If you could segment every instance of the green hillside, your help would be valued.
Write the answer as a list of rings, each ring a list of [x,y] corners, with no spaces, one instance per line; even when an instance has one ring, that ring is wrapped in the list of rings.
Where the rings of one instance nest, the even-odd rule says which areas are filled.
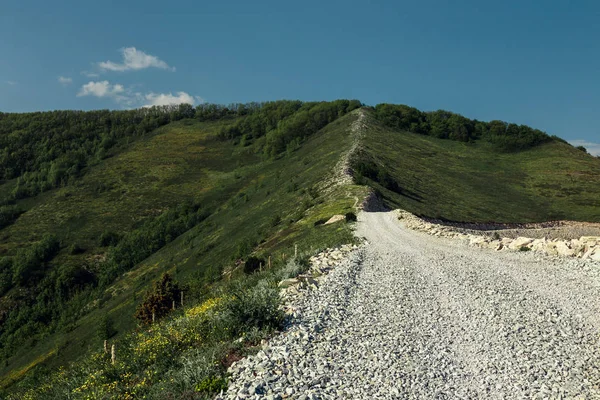
[[[381,194],[390,207],[398,207],[423,216],[462,222],[510,222],[514,223],[559,220],[600,222],[600,160],[560,140],[553,140],[548,137],[539,144],[516,151],[507,151],[484,138],[465,141],[443,139],[425,134],[418,134],[391,127],[378,118],[375,112],[371,111],[367,132],[360,151],[354,158],[355,170],[359,172],[362,182],[374,186]]]
[[[285,139],[293,143],[277,155],[264,154],[266,136],[255,135],[253,143],[241,144],[236,138],[222,139],[223,132],[245,118],[221,118],[214,122],[185,119],[160,128],[92,166],[77,178],[57,189],[51,189],[35,196],[17,200],[16,204],[23,212],[14,222],[3,229],[0,250],[11,263],[1,273],[20,263],[49,234],[60,243],[58,252],[39,262],[22,282],[15,282],[0,300],[2,349],[1,384],[7,385],[41,362],[50,367],[75,359],[98,346],[97,325],[108,316],[117,332],[124,333],[138,324],[132,316],[151,283],[167,271],[188,286],[186,297],[190,303],[200,301],[214,290],[224,272],[233,267],[236,259],[244,259],[250,254],[271,258],[274,266],[283,264],[282,255],[291,253],[296,245],[304,252],[351,240],[350,229],[344,225],[315,227],[316,221],[353,210],[357,199],[365,194],[364,188],[350,186],[342,188],[324,184],[323,177],[329,176],[342,153],[350,147],[349,125],[357,116],[352,113],[328,124],[321,130],[314,126],[311,137],[292,136]],[[335,111],[335,119],[344,112]]]
[[[179,376],[187,351],[203,348],[201,357],[220,362],[241,334],[261,335],[277,327],[268,311],[272,297],[241,301],[256,288],[275,294],[274,282],[289,273],[301,270],[304,258],[323,248],[353,241],[351,223],[321,224],[332,215],[353,212],[372,187],[390,207],[399,207],[423,216],[469,222],[525,222],[564,219],[600,222],[600,160],[540,131],[499,121],[481,122],[443,111],[427,113],[405,106],[383,105],[361,108],[358,101],[329,102],[284,101],[226,106],[207,105],[154,108],[150,110],[0,114],[0,287],[0,389],[17,393],[30,391],[31,399],[64,397],[61,387],[75,389],[85,386],[90,374],[103,374],[110,396],[122,397],[149,374]],[[181,339],[173,327],[190,321],[187,310],[165,311],[151,331],[164,333],[170,340],[169,362],[161,363],[133,352],[126,357],[130,365],[110,366],[104,356],[89,356],[101,348],[104,336],[128,349],[156,339],[134,315],[146,298],[146,292],[167,272],[185,293],[186,308],[216,303],[231,315],[244,309],[246,313],[189,342],[190,334]],[[180,388],[172,386],[160,393],[164,381],[150,379],[135,395],[204,396],[225,378],[223,367]],[[342,158],[361,137],[351,160],[356,184],[334,182]],[[265,267],[270,256],[273,269],[254,272],[239,261],[251,259]],[[59,366],[77,362],[64,376],[55,373]],[[297,245],[301,255],[287,265]],[[83,389],[74,398],[94,397]],[[357,133],[355,123],[361,114],[361,129]],[[200,324],[214,324],[210,318]]]

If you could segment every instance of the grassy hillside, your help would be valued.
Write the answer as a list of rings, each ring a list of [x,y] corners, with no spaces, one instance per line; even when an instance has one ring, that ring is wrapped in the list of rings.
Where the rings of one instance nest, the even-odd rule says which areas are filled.
[[[274,266],[281,265],[296,245],[304,252],[352,240],[350,229],[345,225],[315,226],[315,222],[335,214],[351,211],[358,198],[365,196],[365,188],[354,186],[324,189],[323,178],[329,175],[342,153],[350,147],[349,125],[357,117],[352,114],[341,118],[276,158],[266,158],[258,152],[260,143],[246,147],[218,137],[223,128],[230,125],[231,121],[203,122],[187,119],[159,128],[152,136],[139,140],[124,151],[97,164],[74,183],[19,202],[19,206],[27,210],[13,224],[3,229],[0,250],[4,255],[12,255],[49,232],[60,240],[61,250],[46,266],[46,274],[74,271],[72,278],[76,280],[86,271],[102,276],[106,258],[115,249],[101,244],[100,237],[109,232],[124,237],[183,202],[191,201],[198,205],[205,219],[178,237],[170,238],[165,245],[105,289],[82,293],[61,304],[65,308],[50,316],[43,315],[55,329],[43,331],[43,336],[32,334],[23,344],[23,329],[6,340],[11,349],[0,368],[2,386],[9,384],[40,363],[51,368],[84,355],[89,348],[98,348],[97,326],[102,319],[109,318],[117,332],[123,333],[137,326],[133,315],[151,282],[167,271],[187,285],[186,296],[192,304],[209,296],[219,284],[223,272],[233,269],[235,260],[253,254],[266,257],[271,254]],[[31,292],[10,290],[2,300],[7,308],[25,296],[44,302],[43,296],[32,288]],[[243,274],[239,269],[230,274],[234,277]],[[8,321],[19,324],[19,317]]]
[[[381,122],[370,112],[368,128],[361,150],[354,159],[355,169],[360,172],[363,180],[376,188],[391,207],[400,207],[419,215],[463,222],[533,222],[563,219],[600,222],[600,160],[558,140],[552,140],[524,150],[511,152],[499,151],[495,144],[482,140],[464,142],[444,139],[393,129]]]
[[[469,222],[526,222],[565,219],[600,222],[600,160],[540,131],[499,121],[484,123],[446,112],[424,113],[405,106],[386,105],[354,111],[359,102],[306,103],[284,101],[231,107],[205,105],[166,117],[163,110],[154,110],[150,122],[142,120],[134,138],[122,122],[113,135],[104,119],[98,128],[90,124],[75,154],[63,138],[77,133],[64,131],[51,113],[56,150],[47,152],[44,146],[26,149],[23,165],[0,183],[0,313],[0,390],[27,392],[34,398],[56,398],[77,393],[76,397],[141,395],[202,396],[224,383],[224,366],[190,380],[180,375],[189,360],[222,361],[241,334],[255,335],[273,328],[278,313],[270,314],[276,294],[273,282],[302,269],[302,256],[288,264],[296,245],[303,257],[323,248],[353,240],[350,224],[321,225],[331,215],[351,212],[373,187],[390,207],[400,207],[422,216]],[[168,272],[183,288],[187,307],[199,306],[201,311],[176,310],[149,330],[133,317],[150,287]],[[363,112],[361,140],[352,158],[356,184],[339,184],[331,179],[339,162],[356,140],[351,126]],[[102,346],[104,336],[129,351],[124,362],[113,368],[104,354],[88,356]],[[3,138],[17,150],[23,134],[44,136],[27,123],[27,115],[9,116],[3,121],[17,121],[23,130]],[[273,269],[250,274],[239,261],[253,256],[265,265],[270,256]],[[157,340],[167,361],[159,363],[154,352],[148,354],[135,350]],[[186,385],[177,388],[161,378],[144,379],[147,374],[186,380]],[[73,368],[56,374],[57,367],[75,361]],[[96,120],[95,114],[75,114],[75,118]],[[103,384],[87,382],[98,374],[103,377]],[[215,303],[219,312],[205,314]],[[18,157],[12,150],[2,157]],[[36,122],[45,116],[35,114]],[[53,179],[62,170],[61,179]]]

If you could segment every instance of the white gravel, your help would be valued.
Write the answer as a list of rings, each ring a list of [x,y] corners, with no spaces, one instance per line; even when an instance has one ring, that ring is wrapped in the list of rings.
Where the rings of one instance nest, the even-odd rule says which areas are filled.
[[[366,237],[368,244],[353,252],[347,261],[332,271],[320,287],[291,300],[297,311],[288,328],[256,355],[233,364],[230,389],[221,398],[267,398],[332,399],[343,398],[384,399],[388,398],[467,399],[600,398],[600,264],[576,259],[553,259],[530,253],[497,253],[492,250],[469,247],[463,243],[404,229],[391,212],[363,213],[359,216],[357,235]]]

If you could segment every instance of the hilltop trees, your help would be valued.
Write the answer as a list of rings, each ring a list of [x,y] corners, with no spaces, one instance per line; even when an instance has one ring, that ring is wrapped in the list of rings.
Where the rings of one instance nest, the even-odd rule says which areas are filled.
[[[317,102],[281,101],[265,103],[242,109],[248,115],[229,127],[222,129],[219,135],[223,140],[232,139],[240,139],[241,143],[247,145],[257,138],[265,137],[265,144],[262,149],[265,155],[273,157],[285,151],[289,144],[297,146],[308,137],[339,117],[363,105],[358,100],[338,100],[330,102]]]
[[[489,122],[485,122],[469,119],[458,114],[442,110],[430,112],[423,112],[405,105],[379,104],[374,109],[376,118],[391,128],[451,140],[466,142],[482,139],[491,143],[498,151],[515,151],[524,150],[552,140],[550,136],[539,130],[523,125],[509,124],[505,122],[496,120]]]

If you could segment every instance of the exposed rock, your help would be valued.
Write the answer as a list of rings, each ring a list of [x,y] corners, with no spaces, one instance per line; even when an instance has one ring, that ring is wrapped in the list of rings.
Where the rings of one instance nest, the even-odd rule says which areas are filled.
[[[524,246],[533,251],[553,256],[574,257],[591,260],[594,253],[593,246],[600,247],[600,236],[582,236],[578,239],[562,240],[557,239],[549,240],[545,237],[536,239],[524,236],[519,236],[515,238],[506,237],[498,238],[498,231],[494,231],[492,235],[489,231],[477,234],[464,229],[432,222],[422,219],[404,210],[396,210],[395,214],[402,225],[414,230],[421,231],[433,236],[438,236],[468,241],[470,245],[489,248],[498,251],[505,249],[518,251]],[[523,228],[520,232],[529,232]],[[539,232],[530,232],[536,236]],[[556,233],[551,235],[556,238]],[[496,238],[491,239],[490,235]]]
[[[587,259],[594,253],[595,249],[594,247],[589,247],[584,253],[581,258],[585,260],[586,259]]]
[[[534,241],[534,239],[523,237],[519,237],[515,239],[514,239],[509,246],[510,249],[514,250],[518,250],[522,247],[524,246],[528,246],[530,244]]]
[[[340,221],[345,220],[345,216],[343,215],[334,215],[328,220],[323,224],[326,225],[334,223]]]
[[[479,245],[484,243],[488,240],[485,237],[481,236],[471,236],[469,239],[469,244],[472,245]]]
[[[300,283],[299,279],[295,278],[288,278],[290,279],[285,279],[279,282],[278,286],[281,288],[288,288],[288,287],[296,285]]]
[[[566,242],[562,241],[558,241],[557,243],[556,241],[556,250],[558,254],[558,255],[571,257],[575,254],[574,250],[569,247]]]
[[[600,243],[600,236],[582,236],[579,240],[583,243],[591,244]]]

